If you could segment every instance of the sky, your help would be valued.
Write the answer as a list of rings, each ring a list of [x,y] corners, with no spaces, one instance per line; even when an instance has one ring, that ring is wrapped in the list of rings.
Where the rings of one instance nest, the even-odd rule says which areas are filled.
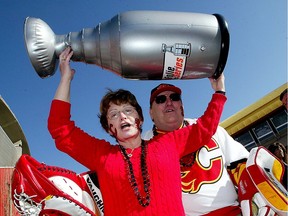
[[[223,111],[221,121],[238,112],[287,82],[287,0],[161,0],[147,0],[143,1],[129,0],[107,0],[103,1],[89,0],[48,0],[33,1],[29,0],[0,0],[0,26],[1,30],[0,39],[0,57],[1,61],[0,94],[17,118],[28,142],[31,155],[38,161],[72,170],[78,173],[87,171],[87,169],[65,154],[56,149],[54,142],[47,129],[47,120],[51,102],[58,84],[60,76],[58,68],[54,76],[44,79],[40,78],[31,65],[25,46],[23,29],[25,18],[30,17],[40,18],[49,25],[56,35],[66,34],[70,32],[77,32],[85,28],[92,28],[122,12],[137,10],[156,10],[212,14],[219,13],[227,20],[230,36],[230,46],[228,58],[224,72],[228,100]],[[202,115],[213,93],[208,78],[188,80],[160,80],[156,81],[146,80],[128,80],[98,66],[77,62],[71,62],[72,67],[77,71],[72,83],[71,97],[72,109],[72,118],[78,126],[93,136],[115,142],[101,127],[98,118],[100,100],[108,88],[115,90],[121,88],[127,89],[134,93],[143,109],[145,121],[144,122],[143,131],[149,130],[153,126],[149,116],[149,98],[151,89],[163,82],[174,84],[182,89],[185,113],[185,117],[196,118]]]

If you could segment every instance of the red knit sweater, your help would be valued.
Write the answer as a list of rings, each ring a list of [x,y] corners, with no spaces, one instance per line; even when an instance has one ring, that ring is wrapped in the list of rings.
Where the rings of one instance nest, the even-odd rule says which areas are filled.
[[[118,145],[114,145],[100,139],[90,136],[75,125],[74,121],[70,120],[70,111],[71,107],[69,103],[58,100],[53,100],[48,121],[48,128],[55,141],[57,148],[66,153],[85,166],[89,169],[96,171],[99,179],[100,187],[103,198],[105,216],[149,216],[147,215],[164,216],[175,215],[179,216],[184,215],[182,203],[180,170],[179,163],[179,158],[191,152],[195,151],[209,141],[217,128],[226,98],[223,94],[214,94],[204,115],[198,119],[197,123],[179,130],[155,138],[149,141],[147,149],[147,165],[151,183],[150,190],[150,196],[151,200],[149,206],[143,207],[139,204],[128,180],[127,167]],[[144,195],[140,164],[141,148],[139,147],[134,150],[131,160],[137,183],[141,193]]]

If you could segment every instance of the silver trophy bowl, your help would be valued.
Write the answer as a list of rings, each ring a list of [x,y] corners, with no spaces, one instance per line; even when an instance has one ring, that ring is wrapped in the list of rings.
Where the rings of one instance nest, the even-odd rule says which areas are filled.
[[[74,53],[71,61],[82,62],[89,64],[93,64],[127,79],[153,80],[170,79],[195,79],[207,77],[211,77],[218,78],[223,71],[228,57],[230,39],[227,22],[221,15],[217,14],[186,13],[180,12],[150,11],[129,11],[117,15],[105,22],[99,24],[93,28],[85,28],[78,32],[70,32],[64,35],[55,35],[49,26],[39,18],[27,17],[24,24],[24,34],[27,51],[31,62],[36,72],[42,79],[53,75],[58,67],[58,59],[60,54],[67,46],[71,46]]]

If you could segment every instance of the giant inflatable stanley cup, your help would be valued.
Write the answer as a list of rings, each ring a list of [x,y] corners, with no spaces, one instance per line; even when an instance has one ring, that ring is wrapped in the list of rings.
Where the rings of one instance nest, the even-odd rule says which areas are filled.
[[[227,23],[221,15],[217,14],[212,15],[208,14],[176,12],[152,11],[130,11],[116,15],[110,20],[99,24],[94,28],[85,28],[78,32],[70,32],[65,35],[55,35],[49,26],[42,20],[37,18],[27,17],[24,26],[24,32],[26,47],[32,64],[39,76],[43,78],[48,77],[54,74],[58,64],[58,58],[60,54],[67,46],[71,46],[74,52],[71,60],[96,65],[105,69],[111,71],[124,78],[131,79],[151,80],[172,79],[195,79],[207,77],[212,77],[217,78],[223,71],[227,60],[229,48],[229,33]]]

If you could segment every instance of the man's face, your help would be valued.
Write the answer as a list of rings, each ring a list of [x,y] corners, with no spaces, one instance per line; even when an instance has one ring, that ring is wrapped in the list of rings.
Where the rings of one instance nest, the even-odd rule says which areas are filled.
[[[282,99],[282,103],[285,107],[287,111],[288,110],[287,106],[288,106],[287,102],[288,104],[287,92]]]
[[[172,95],[177,93],[170,91],[164,91],[158,95],[152,103],[152,105],[150,109],[150,116],[152,120],[153,120],[156,127],[161,130],[168,131],[172,131],[179,128],[182,124],[184,117],[184,111],[181,99],[177,101],[177,97],[172,97],[176,95]],[[160,100],[157,101],[157,97],[158,97],[161,96]],[[163,98],[166,97],[166,99]]]

